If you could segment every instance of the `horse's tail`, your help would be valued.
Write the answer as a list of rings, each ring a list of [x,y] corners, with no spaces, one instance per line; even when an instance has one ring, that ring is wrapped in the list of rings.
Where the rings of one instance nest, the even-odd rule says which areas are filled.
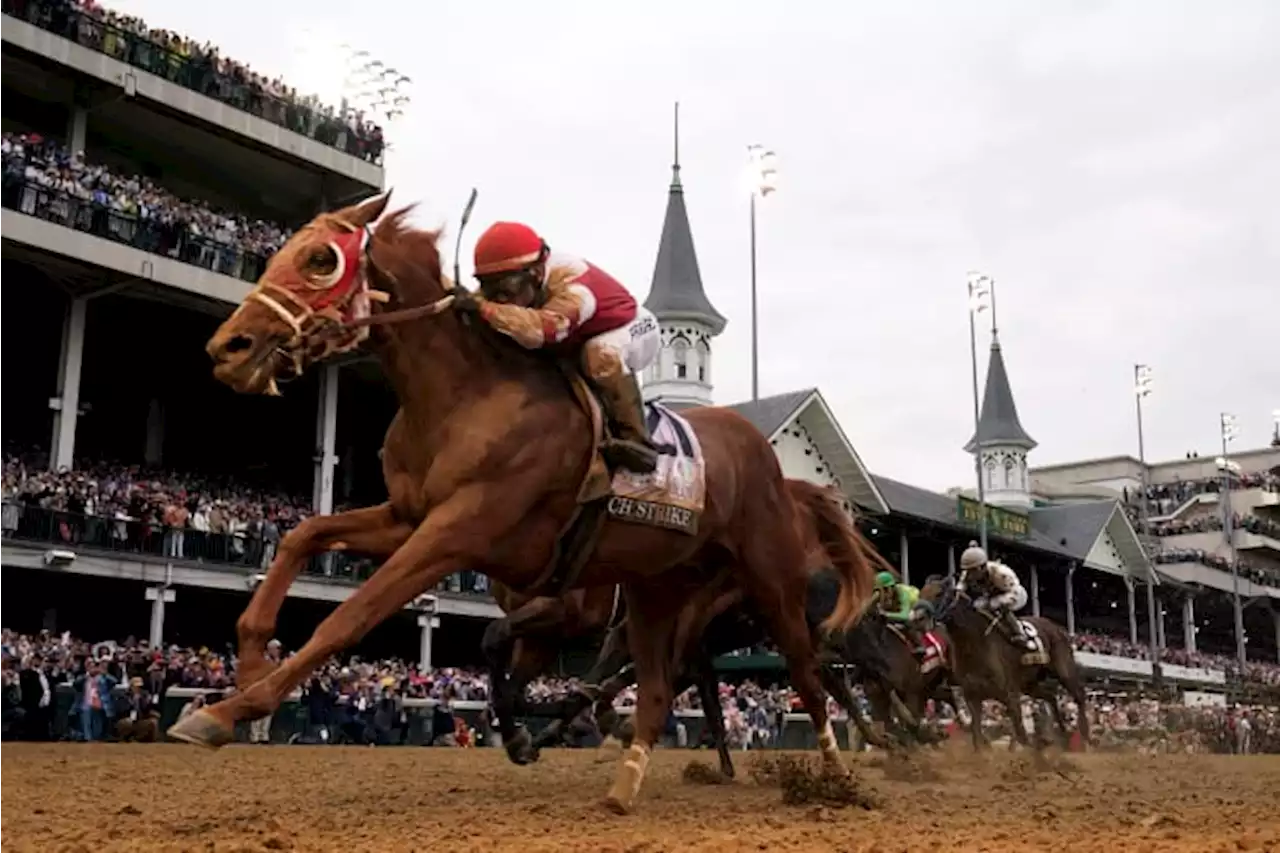
[[[893,569],[858,530],[851,515],[840,505],[840,498],[828,489],[803,480],[789,479],[786,483],[792,499],[811,514],[817,537],[840,580],[840,589],[835,608],[821,623],[823,632],[844,632],[855,625],[865,610],[873,592],[876,572]]]

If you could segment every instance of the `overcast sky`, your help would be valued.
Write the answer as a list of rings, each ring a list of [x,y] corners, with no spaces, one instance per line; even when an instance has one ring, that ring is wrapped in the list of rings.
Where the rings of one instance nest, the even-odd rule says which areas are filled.
[[[748,210],[743,178],[746,144],[762,143],[779,154],[780,189],[761,209],[759,245],[761,381],[763,395],[817,385],[870,469],[934,489],[969,482],[972,462],[960,449],[972,432],[965,272],[976,268],[996,278],[1002,342],[1023,424],[1040,443],[1033,465],[1136,451],[1131,366],[1141,360],[1155,369],[1155,394],[1148,400],[1147,447],[1152,459],[1216,453],[1219,411],[1240,417],[1240,448],[1266,445],[1280,395],[1280,4],[1274,0],[1107,2],[674,2],[351,2],[115,0],[151,23],[222,44],[225,53],[263,70],[289,71],[298,88],[328,88],[333,69],[298,51],[303,26],[350,41],[414,78],[413,103],[406,118],[390,128],[388,179],[400,201],[420,201],[424,224],[453,224],[472,184],[481,190],[475,226],[463,248],[494,218],[527,220],[557,248],[588,256],[644,296],[649,287],[670,177],[672,102],[681,101],[683,178],[703,279],[711,300],[730,322],[713,353],[716,402],[744,400],[750,391]],[[983,373],[988,334],[979,336]]]

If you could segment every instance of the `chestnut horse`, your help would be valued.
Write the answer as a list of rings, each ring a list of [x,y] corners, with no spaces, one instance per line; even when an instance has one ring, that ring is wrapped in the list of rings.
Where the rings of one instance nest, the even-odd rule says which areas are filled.
[[[708,727],[716,741],[723,775],[733,777],[733,764],[724,742],[724,723],[719,706],[718,682],[712,658],[768,642],[768,628],[727,573],[699,589],[679,613],[671,670],[698,690]],[[817,629],[837,605],[836,580],[845,570],[832,570],[836,564],[856,564],[858,573],[891,569],[841,506],[842,496],[830,488],[797,479],[787,479],[787,491],[796,505],[796,533],[804,544],[806,569],[810,574],[806,607],[810,628]],[[623,620],[610,631],[586,680],[586,690],[563,701],[561,717],[530,742],[529,735],[503,727],[503,743],[513,737],[506,750],[516,764],[538,760],[538,749],[557,742],[563,727],[594,701],[596,721],[603,733],[629,741],[612,703],[634,680],[624,671],[631,661],[627,653],[627,620]],[[825,665],[819,673],[824,687],[848,714],[868,742],[887,748],[890,744],[865,721],[843,675]],[[865,657],[879,648],[861,649],[859,639],[867,622],[866,618],[826,649],[837,657],[827,662],[864,665]],[[582,605],[564,598],[559,608],[550,601],[530,610],[538,613],[577,612]],[[531,662],[517,653],[511,671],[528,671]],[[544,657],[554,657],[557,648],[540,647]],[[595,613],[603,613],[603,601],[595,604]],[[581,622],[568,622],[567,629],[579,628]],[[892,689],[890,681],[884,681],[889,693]]]
[[[389,198],[384,194],[333,213],[323,213],[296,232],[270,260],[258,284],[207,343],[216,378],[242,393],[277,394],[277,379],[293,377],[319,359],[357,348],[368,339],[401,403],[385,437],[381,460],[389,499],[380,505],[307,520],[287,535],[237,625],[239,644],[238,692],[180,721],[168,733],[179,740],[215,748],[233,740],[235,723],[268,715],[319,666],[455,571],[478,571],[514,589],[536,592],[555,576],[561,539],[579,510],[579,496],[598,454],[596,419],[574,392],[561,365],[544,354],[530,352],[451,309],[454,285],[442,273],[436,233],[410,227],[405,210],[383,217]],[[827,764],[846,773],[826,711],[816,653],[805,617],[805,556],[778,461],[767,439],[747,419],[727,408],[702,408],[686,414],[705,455],[705,503],[696,535],[606,519],[588,560],[569,575],[568,587],[623,584],[630,623],[628,642],[638,681],[636,740],[623,756],[605,804],[618,813],[631,811],[672,700],[671,647],[678,615],[705,564],[729,565],[788,660],[792,682],[813,720]],[[331,613],[296,654],[274,668],[262,653],[290,585],[310,556],[330,550],[348,550],[384,559],[382,566]],[[872,575],[849,563],[827,630],[843,630],[855,623],[871,593]]]

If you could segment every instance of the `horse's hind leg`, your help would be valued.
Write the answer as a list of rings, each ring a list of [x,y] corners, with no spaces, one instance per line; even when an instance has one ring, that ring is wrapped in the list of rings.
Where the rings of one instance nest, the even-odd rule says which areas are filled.
[[[837,740],[827,713],[825,692],[820,678],[818,659],[806,617],[805,606],[807,579],[803,572],[803,554],[796,547],[793,561],[786,560],[763,536],[781,535],[794,540],[794,533],[789,523],[775,519],[772,524],[755,526],[742,556],[744,568],[738,579],[770,624],[770,634],[787,660],[792,686],[800,696],[812,720],[824,762],[830,768],[848,772],[841,758]],[[778,566],[788,566],[793,575],[778,571]]]
[[[670,590],[651,581],[627,585],[628,622],[627,637],[634,664],[638,689],[634,720],[635,736],[631,745],[623,754],[616,778],[605,800],[605,805],[617,814],[625,814],[631,811],[646,773],[651,751],[663,730],[672,700],[671,657],[675,633],[675,618],[684,600],[672,600]]]

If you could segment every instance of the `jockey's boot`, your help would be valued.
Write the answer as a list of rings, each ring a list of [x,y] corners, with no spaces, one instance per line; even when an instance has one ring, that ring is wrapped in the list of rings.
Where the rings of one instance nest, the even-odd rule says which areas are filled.
[[[1011,610],[1003,610],[1001,615],[1006,632],[1011,642],[1028,652],[1036,650],[1034,643],[1024,632],[1021,622]]]
[[[656,470],[659,453],[648,434],[642,397],[639,385],[633,374],[619,374],[604,380],[597,380],[596,386],[614,435],[605,440],[601,449],[606,462],[611,466],[621,467],[636,473],[647,474]]]

